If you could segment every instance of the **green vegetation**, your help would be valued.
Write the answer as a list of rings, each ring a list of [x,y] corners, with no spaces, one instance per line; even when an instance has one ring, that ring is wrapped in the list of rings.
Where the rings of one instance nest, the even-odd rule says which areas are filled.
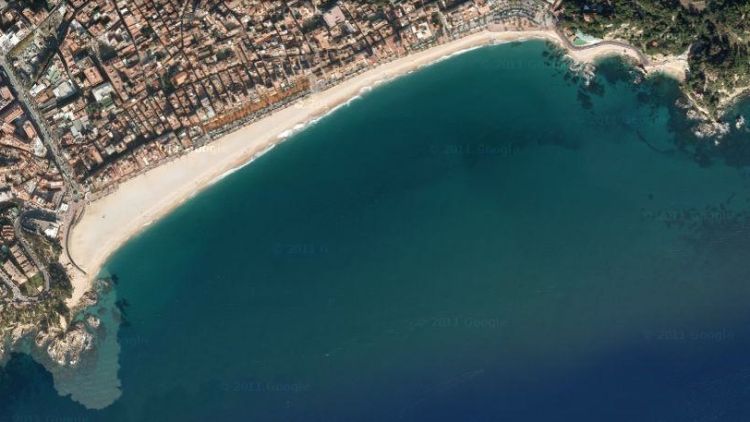
[[[71,297],[72,293],[72,285],[67,273],[62,265],[57,262],[55,262],[49,265],[48,270],[50,278],[50,292],[52,297],[64,304],[64,300]]]
[[[99,41],[98,45],[98,49],[100,58],[103,62],[107,62],[117,57],[117,53],[115,48],[104,42]]]
[[[46,10],[50,10],[47,0],[19,0],[17,1],[12,1],[8,2],[8,6],[15,9],[19,10],[23,10],[26,6],[34,11],[45,9]]]
[[[228,48],[225,48],[216,53],[216,58],[218,61],[222,61],[233,56],[234,53],[232,49]]]
[[[24,237],[35,253],[45,262],[56,262],[62,250],[62,247],[57,239],[50,239],[41,235],[25,232],[24,233]]]
[[[44,281],[43,277],[41,273],[38,273],[33,276],[25,283],[20,287],[21,292],[27,296],[37,296],[42,290],[44,285]]]
[[[49,329],[60,325],[60,316],[69,321],[71,317],[70,311],[64,301],[72,295],[72,285],[64,268],[58,263],[53,263],[48,268],[50,279],[50,290],[40,294],[35,287],[44,285],[41,273],[33,277],[23,285],[21,289],[30,296],[38,295],[39,301],[20,307],[0,304],[0,319],[3,323],[0,327],[0,341],[5,341],[10,331],[17,327],[32,326],[44,333]]]
[[[324,25],[324,22],[321,15],[315,15],[302,23],[302,32],[307,33],[311,32],[316,29]]]
[[[649,54],[660,53],[678,55],[689,50],[688,58],[691,71],[687,82],[690,93],[704,106],[714,114],[732,92],[750,86],[750,2],[743,0],[713,0],[705,2],[682,0],[563,0],[564,10],[561,17],[561,26],[574,31],[578,30],[598,37],[624,39]]]
[[[37,272],[27,281],[17,287],[21,294],[32,299],[28,302],[12,304],[9,301],[12,295],[10,290],[0,302],[0,342],[7,340],[11,332],[18,328],[28,329],[32,327],[40,332],[45,332],[49,329],[61,327],[61,317],[70,320],[70,312],[65,301],[72,296],[72,285],[64,268],[58,261],[62,248],[57,240],[49,239],[45,236],[24,230],[23,235],[26,247],[16,240],[17,245],[28,252],[27,246],[43,263],[52,263],[46,266],[50,279],[50,288],[46,291],[43,272]],[[19,205],[14,202],[2,202],[0,206],[0,224],[11,225],[18,216],[20,211]],[[14,260],[9,250],[9,245],[0,242],[0,264],[8,259]]]

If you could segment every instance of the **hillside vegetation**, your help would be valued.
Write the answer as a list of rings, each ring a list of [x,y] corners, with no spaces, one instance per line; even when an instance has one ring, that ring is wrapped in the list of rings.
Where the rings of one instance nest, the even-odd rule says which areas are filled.
[[[689,50],[690,73],[687,81],[689,93],[700,103],[714,114],[724,106],[729,98],[740,91],[750,87],[750,0],[719,0],[699,1],[677,0],[563,0],[561,23],[565,28],[604,38],[624,39],[649,54],[666,54],[679,55]]]

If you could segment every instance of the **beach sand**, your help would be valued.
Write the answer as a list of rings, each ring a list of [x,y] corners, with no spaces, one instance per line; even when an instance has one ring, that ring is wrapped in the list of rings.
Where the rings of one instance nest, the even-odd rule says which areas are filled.
[[[76,306],[85,292],[90,289],[95,278],[108,257],[127,240],[192,196],[230,171],[250,161],[256,156],[284,139],[280,134],[287,134],[296,127],[309,122],[356,96],[369,87],[436,61],[448,55],[475,47],[494,43],[533,39],[544,39],[563,45],[556,32],[549,30],[495,32],[497,28],[486,30],[392,61],[358,75],[322,92],[313,94],[200,148],[124,182],[112,193],[86,205],[85,212],[69,233],[68,252],[75,262],[88,273],[84,274],[69,265],[74,292],[67,304],[72,308]],[[591,62],[605,56],[624,55],[638,59],[636,50],[607,45],[582,51],[570,51],[569,56],[578,61]],[[680,64],[668,63],[656,66],[653,70],[666,72],[679,79]]]

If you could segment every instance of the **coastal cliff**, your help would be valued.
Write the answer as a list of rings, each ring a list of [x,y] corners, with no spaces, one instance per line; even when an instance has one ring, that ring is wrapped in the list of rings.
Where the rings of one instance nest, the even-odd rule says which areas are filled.
[[[602,40],[626,42],[651,57],[683,56],[689,69],[683,84],[684,91],[697,110],[709,120],[720,122],[726,118],[725,114],[740,99],[750,93],[750,3],[728,0],[715,0],[706,2],[649,0],[636,2],[628,0],[563,0],[559,5],[557,13],[561,27],[574,37],[581,45]],[[722,135],[723,128],[714,125],[704,125],[700,131],[707,136]]]
[[[12,352],[22,352],[29,353],[60,367],[76,368],[87,355],[94,350],[97,332],[101,325],[100,318],[85,311],[97,303],[99,292],[108,287],[104,281],[95,284],[93,289],[86,294],[77,308],[72,312],[58,301],[51,300],[47,303],[37,303],[33,305],[5,304],[0,305],[0,318],[4,323],[0,335],[0,363],[4,363]]]

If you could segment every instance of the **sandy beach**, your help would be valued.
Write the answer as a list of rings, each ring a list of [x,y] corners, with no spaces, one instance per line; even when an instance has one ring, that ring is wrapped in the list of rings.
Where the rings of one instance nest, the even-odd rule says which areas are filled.
[[[88,274],[84,274],[70,266],[74,292],[67,304],[74,308],[91,285],[107,258],[128,239],[231,170],[243,165],[281,141],[293,130],[316,119],[380,82],[390,79],[436,61],[448,55],[475,47],[494,43],[532,39],[543,39],[565,45],[553,30],[498,32],[503,28],[492,28],[398,59],[365,72],[323,92],[315,93],[219,139],[210,144],[122,183],[113,193],[87,204],[84,215],[70,232],[68,253]],[[611,55],[625,55],[639,60],[636,50],[610,45],[568,52],[574,60],[589,62]],[[682,63],[666,60],[647,67],[647,71],[664,72],[678,79],[684,78],[684,68]]]

